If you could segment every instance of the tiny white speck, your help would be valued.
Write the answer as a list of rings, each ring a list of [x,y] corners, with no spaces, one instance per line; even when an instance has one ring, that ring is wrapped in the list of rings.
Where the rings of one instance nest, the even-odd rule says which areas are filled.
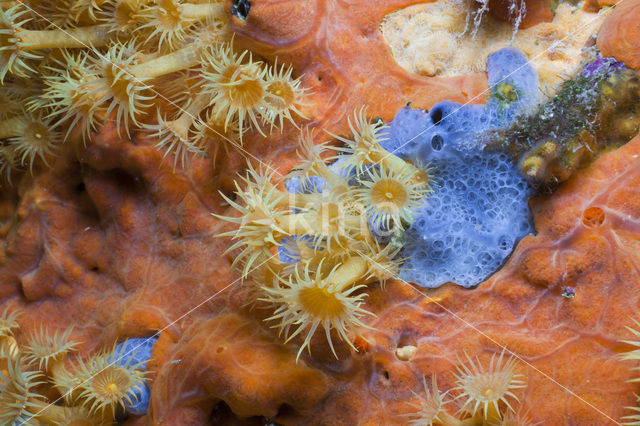
[[[89,227],[88,225],[85,229],[84,227],[84,231],[87,231],[91,229],[90,225]]]

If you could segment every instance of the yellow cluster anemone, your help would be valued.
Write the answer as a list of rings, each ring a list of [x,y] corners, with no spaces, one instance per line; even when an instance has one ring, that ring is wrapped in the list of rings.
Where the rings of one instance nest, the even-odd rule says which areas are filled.
[[[309,348],[315,331],[322,330],[333,354],[337,357],[333,339],[337,337],[353,349],[357,350],[352,340],[357,337],[367,340],[360,330],[367,328],[366,318],[374,315],[365,308],[367,286],[384,282],[398,275],[401,262],[399,241],[429,192],[429,170],[417,166],[386,151],[380,145],[382,124],[366,117],[366,108],[355,112],[351,136],[335,136],[335,140],[316,144],[316,135],[307,129],[301,129],[299,153],[300,162],[286,178],[290,192],[282,190],[275,170],[267,166],[256,169],[249,164],[247,173],[236,185],[236,198],[221,194],[236,214],[217,217],[235,224],[236,228],[220,235],[234,240],[227,252],[234,252],[234,265],[239,267],[243,278],[252,288],[249,293],[258,301],[273,307],[273,313],[267,320],[284,335],[288,342],[300,336],[299,357],[305,347]],[[234,68],[233,75],[251,71]],[[281,78],[288,74],[281,71],[276,74]],[[270,90],[257,85],[254,90]]]
[[[626,328],[633,336],[633,340],[626,339],[620,341],[633,346],[635,348],[621,354],[620,358],[625,361],[631,361],[636,363],[634,367],[630,368],[635,374],[640,368],[637,364],[640,359],[640,323],[637,319],[631,318],[636,328],[626,326]],[[633,412],[621,418],[626,421],[622,424],[629,425],[640,425],[640,396],[636,395],[636,406],[624,407]],[[629,381],[632,382],[640,382],[640,377],[635,377]]]
[[[426,377],[423,377],[424,396],[418,395],[414,392],[414,395],[418,397],[418,404],[412,403],[407,404],[418,410],[405,415],[408,419],[408,424],[418,426],[422,426],[426,425],[431,426],[435,424],[443,424],[446,418],[450,416],[446,411],[444,405],[449,401],[443,401],[447,393],[442,394],[439,390],[437,384],[437,379],[434,373],[431,379],[431,389],[428,387]]]
[[[33,170],[38,165],[50,166],[52,158],[61,152],[60,146],[78,135],[87,143],[103,124],[114,121],[119,133],[136,131],[156,140],[155,146],[166,156],[174,155],[174,168],[184,163],[190,155],[207,153],[215,157],[220,146],[241,146],[243,134],[252,129],[263,135],[301,118],[307,92],[301,85],[300,76],[294,76],[291,68],[275,60],[271,63],[235,46],[222,0],[39,0],[6,3],[0,9],[0,171],[8,183],[16,170]]]
[[[6,154],[5,161],[12,160],[32,170],[35,161],[39,159],[43,162],[48,165],[47,158],[55,153],[59,148],[61,141],[61,136],[51,124],[52,119],[48,119],[40,114],[25,112],[0,122],[0,139],[4,139]],[[13,164],[8,164],[9,168]]]
[[[423,377],[424,395],[413,394],[418,398],[418,403],[406,402],[415,410],[404,415],[412,425],[441,425],[448,426],[481,425],[491,426],[496,425],[534,425],[525,407],[519,406],[517,412],[511,405],[509,398],[512,402],[518,402],[518,398],[512,391],[526,387],[526,383],[520,379],[521,375],[516,373],[516,357],[510,357],[504,359],[504,349],[499,356],[492,355],[487,369],[477,358],[475,362],[465,353],[468,362],[460,362],[455,375],[457,386],[443,393],[438,388],[436,374],[431,375],[431,390],[427,384],[427,379]],[[459,408],[454,415],[449,412],[449,408],[460,402]],[[458,396],[452,399],[445,399],[450,391],[459,392]]]
[[[124,401],[132,403],[135,398],[135,392],[142,388],[146,374],[141,370],[139,365],[116,365],[114,359],[120,358],[115,347],[111,350],[97,353],[85,361],[81,360],[74,366],[73,373],[80,381],[76,400],[84,407],[88,408],[90,414],[96,415],[101,418],[115,418],[117,406],[124,406]]]
[[[413,214],[420,206],[429,189],[420,182],[415,181],[411,175],[405,174],[402,170],[398,171],[392,169],[378,168],[372,168],[367,171],[367,178],[362,180],[364,187],[357,189],[357,199],[366,209],[373,222],[380,227],[389,228],[395,226],[401,227],[405,224],[413,222]]]
[[[461,411],[468,411],[473,416],[481,416],[484,420],[497,421],[501,419],[501,404],[505,405],[510,411],[514,411],[508,399],[519,400],[512,391],[516,389],[525,387],[525,383],[520,379],[521,375],[516,373],[516,358],[512,357],[504,360],[504,351],[496,358],[495,353],[490,360],[489,367],[485,369],[477,358],[475,362],[465,353],[468,363],[463,362],[458,366],[457,385],[454,389],[460,392],[457,398],[464,401]]]
[[[57,425],[80,424],[103,425],[112,424],[118,408],[124,406],[125,402],[132,403],[138,390],[144,385],[146,374],[140,364],[118,361],[126,358],[127,354],[123,354],[124,344],[119,353],[115,348],[98,352],[86,358],[82,358],[73,354],[80,343],[71,338],[72,328],[50,332],[46,326],[41,325],[26,333],[26,339],[20,346],[12,334],[19,328],[17,312],[6,309],[0,317],[0,424],[48,424]]]
[[[60,360],[64,358],[66,354],[74,350],[79,343],[70,339],[72,328],[68,328],[63,333],[57,332],[50,334],[42,324],[39,329],[34,329],[27,339],[27,341],[23,348],[23,352],[25,355],[25,361],[30,364],[37,364],[39,370],[44,371],[49,371],[50,363],[52,367],[59,364]]]
[[[360,335],[354,327],[367,327],[360,318],[372,314],[361,307],[365,294],[357,292],[365,285],[354,285],[349,282],[337,282],[335,278],[336,269],[345,265],[338,266],[325,277],[320,271],[310,272],[309,264],[302,273],[299,269],[294,272],[294,276],[276,287],[264,287],[265,296],[260,299],[277,307],[273,315],[266,320],[279,321],[277,327],[281,329],[287,337],[287,341],[302,333],[306,332],[306,336],[298,352],[298,358],[304,347],[308,347],[312,336],[319,327],[323,327],[332,352],[335,356],[335,351],[330,334],[332,329],[356,351],[355,347],[349,340],[349,331]],[[291,332],[292,326],[296,329]]]
[[[42,384],[40,373],[35,371],[25,371],[23,365],[21,358],[11,356],[2,350],[0,350],[0,358],[5,364],[3,371],[0,374],[0,423],[9,425],[21,423],[23,419],[29,418],[32,411],[38,409],[43,402],[35,391],[35,387]]]

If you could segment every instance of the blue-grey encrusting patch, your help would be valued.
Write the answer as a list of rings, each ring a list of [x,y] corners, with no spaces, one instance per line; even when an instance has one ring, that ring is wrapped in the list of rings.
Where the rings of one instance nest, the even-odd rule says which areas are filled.
[[[150,337],[148,338],[130,338],[118,344],[115,351],[115,365],[126,366],[137,365],[138,369],[146,370],[146,363],[151,356],[152,348],[158,337]],[[136,387],[132,399],[132,404],[126,401],[124,403],[126,411],[131,414],[139,416],[145,415],[147,411],[150,399],[150,390],[146,383],[142,383]]]
[[[491,54],[487,61],[489,85],[510,84],[517,97],[509,103],[490,95],[486,105],[464,105],[448,101],[439,102],[428,112],[407,107],[400,110],[385,131],[387,140],[381,143],[385,149],[417,164],[430,164],[434,178],[433,192],[409,229],[405,232],[403,256],[407,259],[401,271],[402,279],[427,287],[434,288],[451,281],[466,287],[477,285],[498,269],[521,238],[533,232],[528,204],[532,191],[518,169],[504,153],[484,152],[481,136],[489,130],[508,126],[516,116],[529,110],[539,102],[538,76],[523,54],[512,46]]]
[[[509,126],[515,117],[532,109],[541,100],[537,72],[529,64],[524,54],[511,46],[492,53],[487,60],[488,81],[493,90],[485,105],[464,105],[449,101],[438,102],[429,112],[408,107],[401,109],[385,129],[380,132],[383,148],[418,165],[427,165],[433,169],[434,190],[404,236],[403,258],[407,258],[400,275],[403,279],[427,287],[437,287],[449,281],[468,287],[477,285],[500,267],[521,237],[533,232],[528,205],[532,190],[505,153],[483,151],[483,136],[488,131]],[[292,193],[321,191],[325,184],[322,178],[314,177],[302,182],[297,177],[286,181],[285,188]],[[287,247],[280,249],[280,259],[285,262],[295,261]],[[338,171],[340,159],[330,167]]]

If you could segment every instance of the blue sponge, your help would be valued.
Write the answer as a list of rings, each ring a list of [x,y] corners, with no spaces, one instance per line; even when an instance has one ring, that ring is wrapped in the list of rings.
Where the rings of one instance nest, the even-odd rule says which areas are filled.
[[[115,350],[115,364],[123,366],[134,365],[141,363],[139,367],[144,370],[146,367],[146,362],[151,356],[152,348],[158,337],[150,337],[148,338],[130,338],[118,344]],[[147,411],[150,399],[150,390],[144,382],[135,388],[132,404],[125,400],[125,408],[128,413],[140,416],[145,415]],[[113,360],[108,361],[113,362]]]
[[[483,281],[501,266],[519,240],[534,231],[531,224],[528,201],[534,192],[505,153],[483,151],[482,136],[491,130],[507,126],[518,116],[536,105],[539,100],[538,76],[523,54],[512,46],[491,54],[487,60],[488,78],[494,90],[501,86],[501,92],[492,92],[486,105],[464,105],[448,101],[437,103],[429,113],[407,107],[399,111],[386,130],[388,139],[381,144],[385,149],[417,164],[428,164],[433,170],[434,192],[405,235],[403,256],[407,259],[401,273],[403,279],[432,289],[450,281],[466,287],[472,287]]]

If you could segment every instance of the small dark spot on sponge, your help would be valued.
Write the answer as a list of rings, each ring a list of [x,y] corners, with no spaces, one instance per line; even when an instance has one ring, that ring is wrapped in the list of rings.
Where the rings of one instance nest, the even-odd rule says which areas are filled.
[[[250,0],[233,0],[230,9],[231,14],[235,16],[240,20],[244,21],[248,18],[251,6]]]

